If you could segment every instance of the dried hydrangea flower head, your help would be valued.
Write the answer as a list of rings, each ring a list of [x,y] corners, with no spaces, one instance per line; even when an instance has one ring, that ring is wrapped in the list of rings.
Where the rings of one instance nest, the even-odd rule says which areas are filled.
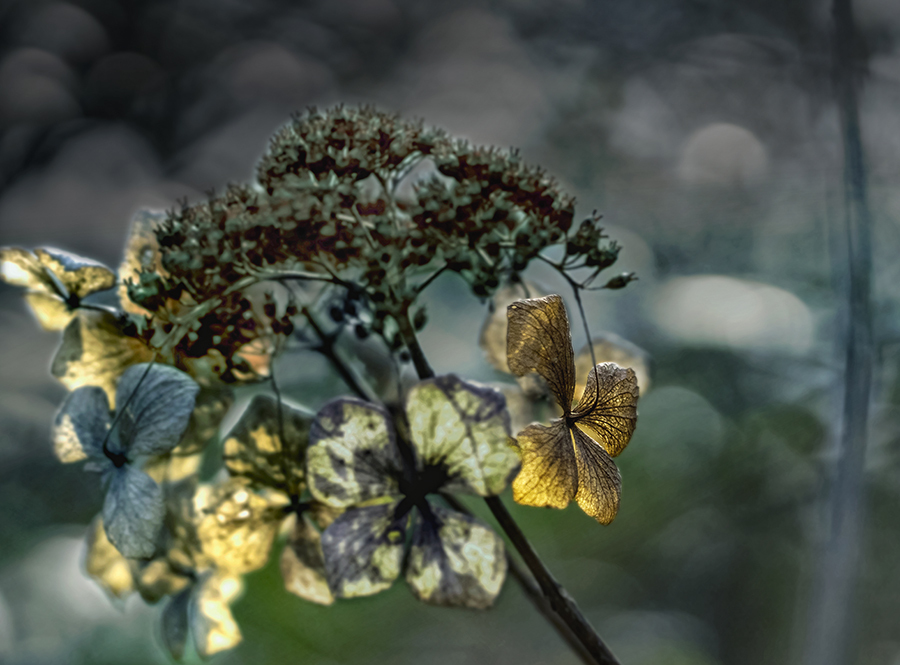
[[[165,214],[142,211],[135,217],[118,276],[98,263],[51,249],[0,248],[0,278],[20,287],[42,326],[64,332],[50,371],[71,391],[56,417],[55,450],[62,461],[84,461],[101,472],[106,501],[89,534],[88,571],[116,599],[137,591],[150,604],[166,599],[161,617],[163,641],[175,659],[184,656],[190,637],[202,658],[237,645],[242,636],[230,608],[241,592],[243,575],[263,567],[283,533],[280,566],[286,590],[319,605],[380,591],[403,573],[418,598],[432,604],[487,608],[500,592],[508,563],[502,539],[455,497],[454,492],[482,497],[551,602],[535,604],[568,639],[577,639],[589,652],[601,642],[524,540],[497,496],[513,480],[514,499],[534,505],[564,505],[574,498],[601,523],[612,519],[618,504],[619,478],[611,458],[624,448],[634,427],[635,373],[607,363],[589,369],[583,399],[574,407],[575,369],[567,318],[558,296],[514,302],[508,321],[496,316],[484,333],[493,364],[521,375],[535,371],[547,381],[564,414],[549,427],[525,426],[515,447],[506,400],[498,391],[450,375],[435,377],[415,334],[428,323],[421,295],[441,274],[456,273],[484,301],[509,284],[524,285],[522,274],[535,259],[554,267],[576,290],[621,288],[634,277],[623,273],[598,288],[589,285],[617,259],[619,247],[604,236],[596,214],[574,225],[574,200],[541,170],[522,163],[517,152],[478,147],[372,107],[340,107],[298,115],[274,136],[253,181]],[[279,354],[318,351],[357,398],[335,398],[315,414],[285,400],[274,375]],[[239,395],[232,385],[269,381],[272,394],[257,394],[219,446],[220,426]],[[363,348],[383,357],[378,380],[362,375]],[[405,394],[399,363],[411,359],[421,381]],[[119,310],[101,305],[94,295],[117,287]],[[366,343],[353,345],[340,335],[351,330]],[[219,465],[210,482],[199,482],[202,460],[204,473]],[[530,597],[538,592],[518,573]],[[555,262],[544,250],[559,247]]]
[[[574,216],[574,201],[540,170],[523,164],[516,153],[470,146],[443,133],[370,108],[337,107],[321,113],[314,110],[298,117],[277,133],[259,165],[257,185],[231,187],[220,196],[173,213],[155,230],[159,255],[158,266],[139,272],[127,290],[131,302],[152,314],[149,328],[170,327],[173,320],[213,299],[217,306],[193,320],[187,337],[179,343],[178,353],[195,359],[212,353],[226,365],[252,341],[291,333],[290,316],[276,315],[273,303],[251,310],[243,299],[241,284],[297,276],[344,286],[341,299],[366,313],[357,320],[357,330],[379,334],[395,349],[401,346],[414,300],[433,278],[444,271],[461,274],[478,296],[489,297],[508,274],[523,271],[544,247],[563,242]],[[604,247],[599,236],[590,248],[584,238],[570,248],[585,255],[602,250],[614,261],[616,246]],[[220,370],[227,381],[248,372],[248,367],[225,367]]]

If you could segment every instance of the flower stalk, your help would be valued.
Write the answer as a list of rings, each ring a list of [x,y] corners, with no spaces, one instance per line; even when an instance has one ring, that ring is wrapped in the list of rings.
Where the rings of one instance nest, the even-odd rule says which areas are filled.
[[[569,644],[573,636],[580,648],[575,650],[583,660],[587,656],[591,659],[586,662],[598,665],[619,665],[619,662],[581,612],[574,600],[552,575],[498,496],[492,496],[484,499],[494,517],[522,558],[536,580],[548,604],[533,603]],[[423,360],[416,367],[420,379],[432,378],[434,374],[429,365],[413,328],[406,319],[407,325],[400,327],[406,345],[414,359],[418,356]],[[520,575],[513,575],[529,596],[529,587]]]

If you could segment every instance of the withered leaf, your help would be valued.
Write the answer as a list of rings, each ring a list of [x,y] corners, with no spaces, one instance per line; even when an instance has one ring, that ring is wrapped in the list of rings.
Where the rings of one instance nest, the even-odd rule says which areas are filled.
[[[304,459],[312,420],[300,411],[283,402],[280,408],[277,398],[267,395],[256,395],[239,421],[227,436],[224,445],[225,464],[231,474],[245,478],[256,484],[280,490],[289,495],[299,496],[304,490]]]
[[[372,595],[389,587],[400,574],[408,515],[401,517],[395,515],[399,502],[381,504],[350,509],[335,520],[322,534],[322,544],[329,587],[336,597],[345,598]]]
[[[509,349],[510,367],[516,374],[536,371],[547,379],[563,411],[563,417],[553,421],[549,427],[530,425],[518,435],[518,444],[522,453],[522,470],[513,483],[514,500],[525,505],[564,507],[574,498],[585,512],[604,524],[611,522],[618,509],[622,481],[611,457],[619,454],[629,441],[636,425],[636,405],[639,393],[634,371],[609,363],[602,363],[590,369],[584,393],[576,409],[572,408],[574,393],[574,363],[567,315],[559,295],[516,302],[509,307],[510,327]]]
[[[418,598],[430,604],[484,609],[490,607],[499,593],[505,576],[507,564],[502,539],[488,527],[473,517],[432,505],[433,520],[420,520],[414,533],[405,577]]]
[[[106,592],[119,599],[125,598],[135,590],[135,582],[130,563],[115,547],[107,538],[101,516],[98,515],[88,528],[87,541],[87,550],[85,560],[85,568],[88,575],[104,588]]]
[[[130,365],[152,360],[153,352],[140,338],[126,334],[127,327],[113,312],[96,310],[78,310],[64,331],[62,342],[51,364],[51,373],[70,390],[89,385],[100,386],[105,392],[114,407],[116,381]]]
[[[307,482],[314,498],[334,508],[344,508],[382,497],[399,497],[399,479],[403,468],[393,426],[387,411],[381,407],[355,399],[341,398],[328,403],[320,410],[311,426],[309,447],[307,451]]]
[[[418,383],[409,393],[406,407],[411,439],[418,453],[417,460],[420,465],[442,465],[450,478],[444,487],[449,491],[464,491],[483,496],[496,495],[503,491],[519,467],[518,453],[510,444],[510,425],[504,397],[500,392],[488,387],[464,381],[453,375],[446,375]]]
[[[306,600],[323,605],[330,605],[335,601],[328,584],[320,533],[305,514],[297,519],[290,536],[282,552],[280,563],[280,569],[286,590]]]

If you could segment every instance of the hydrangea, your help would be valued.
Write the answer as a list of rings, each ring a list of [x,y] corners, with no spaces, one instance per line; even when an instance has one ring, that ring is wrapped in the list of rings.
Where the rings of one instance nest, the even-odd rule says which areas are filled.
[[[325,504],[346,510],[321,535],[328,582],[337,597],[369,596],[390,586],[406,564],[405,577],[419,599],[435,604],[484,608],[491,605],[499,592],[507,569],[502,540],[480,520],[445,507],[437,496],[442,492],[463,492],[485,497],[499,494],[519,468],[518,454],[510,445],[509,418],[501,393],[448,375],[419,383],[409,393],[405,411],[392,415],[381,406],[354,399],[338,399],[324,406],[313,423],[308,454],[308,482],[313,496]],[[406,558],[407,532],[412,533]]]

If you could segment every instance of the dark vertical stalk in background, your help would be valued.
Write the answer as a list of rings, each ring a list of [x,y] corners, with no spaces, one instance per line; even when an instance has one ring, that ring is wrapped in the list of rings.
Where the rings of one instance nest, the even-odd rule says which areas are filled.
[[[854,628],[856,590],[865,515],[865,493],[864,467],[867,442],[869,409],[874,357],[871,308],[871,218],[868,204],[863,150],[861,141],[858,99],[862,69],[858,37],[853,18],[851,0],[833,0],[834,33],[833,37],[834,85],[840,119],[844,156],[845,221],[847,249],[846,261],[847,308],[845,342],[846,357],[842,419],[828,510],[829,523],[812,600],[805,652],[806,665],[841,665],[854,661],[850,654],[851,638]]]

